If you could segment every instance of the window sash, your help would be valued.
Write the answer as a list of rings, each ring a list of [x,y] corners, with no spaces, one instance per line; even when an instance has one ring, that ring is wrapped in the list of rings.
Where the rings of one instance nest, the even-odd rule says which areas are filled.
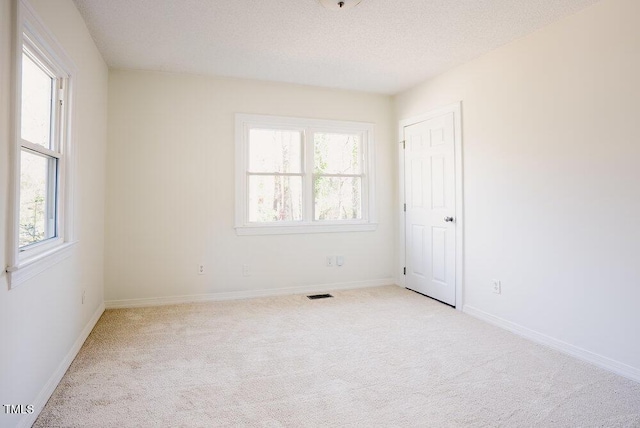
[[[309,139],[310,149],[314,160],[312,171],[317,174],[326,174],[349,175],[358,175],[365,174],[367,166],[367,161],[365,147],[366,146],[365,141],[366,136],[364,132],[359,132],[336,130],[318,129],[314,129],[310,131]],[[316,134],[334,135],[335,136],[340,135],[353,136],[357,136],[359,141],[357,145],[359,158],[359,173],[333,172],[316,172],[315,158],[316,150]]]
[[[25,153],[37,156],[46,160],[45,195],[44,194],[43,224],[44,238],[22,245],[18,244],[20,252],[24,252],[38,244],[49,240],[58,238],[60,228],[59,224],[60,212],[59,188],[60,178],[60,159],[55,157],[48,156],[28,149],[22,148],[20,155],[22,159]],[[34,229],[34,234],[37,226],[37,212],[34,213],[35,220],[33,225]],[[21,209],[24,202],[21,189],[19,204]],[[21,170],[20,185],[22,189],[22,172]],[[20,212],[19,220],[22,221],[22,212]],[[18,227],[23,228],[22,223]],[[35,211],[36,207],[32,208]]]
[[[249,126],[246,134],[247,154],[246,163],[244,169],[248,172],[254,174],[305,174],[305,162],[304,162],[306,154],[305,139],[304,129],[293,129],[286,127],[260,126]],[[294,133],[298,133],[300,136],[300,156],[298,160],[300,172],[282,172],[273,170],[259,171],[254,171],[250,169],[252,161],[251,154],[251,132],[255,130],[264,131],[278,131]]]
[[[312,210],[312,221],[315,223],[320,223],[324,224],[329,223],[337,223],[362,222],[368,220],[368,213],[366,208],[368,203],[368,197],[367,176],[364,174],[313,174],[312,180],[315,184],[316,179],[325,177],[330,178],[360,178],[360,211],[361,217],[354,219],[325,220],[321,219],[316,219],[316,201],[318,196],[315,191],[315,186],[313,186],[312,201],[313,205]]]
[[[305,193],[304,191],[305,187],[306,175],[303,173],[266,173],[262,172],[258,173],[247,172],[245,205],[246,209],[246,216],[245,220],[247,224],[257,225],[270,224],[284,225],[285,224],[299,224],[305,221],[305,209],[304,211]],[[251,190],[251,177],[300,177],[302,185],[301,186],[302,190],[301,195],[302,201],[301,208],[301,220],[284,220],[262,221],[252,221],[251,218],[251,210],[250,212],[252,195]]]
[[[51,100],[50,113],[49,146],[45,147],[26,140],[20,135],[21,141],[33,144],[55,152],[62,152],[63,148],[62,142],[64,137],[63,132],[64,128],[63,124],[65,119],[62,103],[64,97],[67,77],[65,73],[57,67],[54,64],[29,36],[27,33],[23,33],[22,54],[27,56],[46,74],[52,79]],[[23,83],[20,80],[21,92]],[[20,134],[22,127],[19,127]],[[21,56],[20,61],[23,61]]]

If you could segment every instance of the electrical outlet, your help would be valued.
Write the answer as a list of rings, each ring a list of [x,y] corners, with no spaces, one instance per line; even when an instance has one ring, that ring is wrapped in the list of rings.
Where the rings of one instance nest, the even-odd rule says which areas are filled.
[[[336,256],[336,264],[339,268],[340,267],[344,265],[344,256]]]
[[[497,294],[501,294],[501,284],[500,280],[494,279],[492,280],[493,288],[493,293]]]
[[[329,267],[333,267],[334,265],[334,257],[332,256],[327,256],[326,259],[326,266]]]
[[[246,277],[250,276],[250,266],[247,264],[243,264],[242,267],[242,274],[245,278]]]
[[[204,275],[205,273],[205,267],[202,263],[198,265],[198,275]]]

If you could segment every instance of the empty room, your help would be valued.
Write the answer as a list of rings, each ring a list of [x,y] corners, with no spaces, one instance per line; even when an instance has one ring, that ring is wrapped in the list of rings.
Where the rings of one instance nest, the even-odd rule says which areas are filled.
[[[640,29],[638,0],[153,0],[0,0],[0,272],[0,427],[602,427],[640,427]]]

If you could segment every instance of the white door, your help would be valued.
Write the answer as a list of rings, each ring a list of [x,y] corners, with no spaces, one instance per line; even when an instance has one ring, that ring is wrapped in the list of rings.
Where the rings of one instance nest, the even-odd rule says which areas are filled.
[[[456,304],[456,282],[455,278],[456,246],[456,228],[455,215],[456,209],[454,113],[451,112],[431,119],[404,127],[405,152],[405,191],[406,211],[405,215],[406,255],[406,287],[453,306]]]

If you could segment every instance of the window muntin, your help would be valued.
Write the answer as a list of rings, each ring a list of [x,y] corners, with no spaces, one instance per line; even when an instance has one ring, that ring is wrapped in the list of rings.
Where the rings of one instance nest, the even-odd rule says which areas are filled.
[[[270,228],[272,233],[295,233],[309,231],[334,231],[349,230],[349,225],[373,225],[372,170],[372,124],[248,115],[237,115],[238,150],[237,217],[236,228]],[[352,230],[372,230],[376,227],[356,228]]]

